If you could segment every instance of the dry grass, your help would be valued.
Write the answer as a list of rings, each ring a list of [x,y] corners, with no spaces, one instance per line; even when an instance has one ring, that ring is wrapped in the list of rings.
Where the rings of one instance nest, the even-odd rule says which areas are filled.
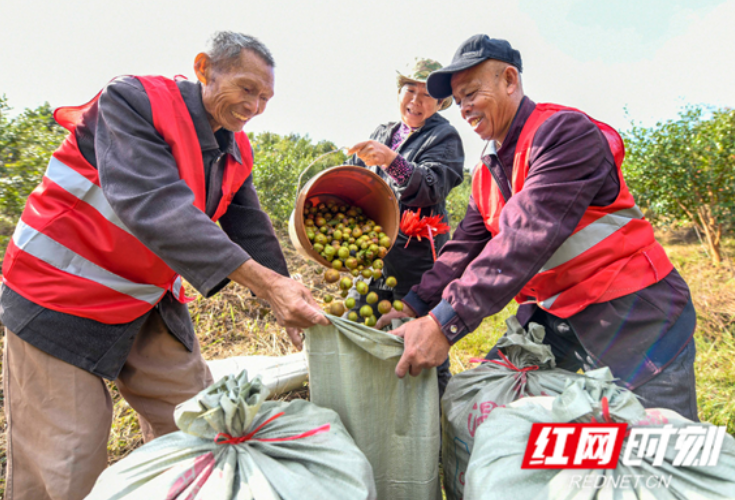
[[[697,368],[700,414],[702,419],[720,425],[727,425],[729,432],[735,434],[735,311],[735,275],[731,260],[717,268],[710,263],[701,245],[681,237],[679,232],[672,237],[665,234],[660,235],[670,256],[691,287],[698,313],[697,343],[698,349]],[[283,331],[277,324],[266,303],[254,297],[247,291],[236,285],[229,285],[213,299],[207,300],[200,297],[190,305],[190,309],[205,359],[216,359],[245,355],[281,355],[294,352]],[[516,308],[510,306],[499,314],[486,320],[478,330],[458,343],[451,352],[452,371],[457,372],[471,367],[470,358],[483,356],[505,330],[504,321]],[[120,397],[113,384],[109,384],[114,403],[114,422],[108,445],[110,464],[121,459],[140,445],[142,441],[134,411]],[[310,288],[318,300],[324,295],[325,289],[321,278],[315,271],[315,265],[306,263],[293,249],[285,236],[282,240],[290,269],[294,276]],[[308,387],[283,396],[283,399],[308,399]],[[4,479],[6,446],[4,432],[0,440],[0,461]],[[735,239],[726,240],[725,254],[735,255]],[[0,411],[0,425],[5,428],[4,414]]]

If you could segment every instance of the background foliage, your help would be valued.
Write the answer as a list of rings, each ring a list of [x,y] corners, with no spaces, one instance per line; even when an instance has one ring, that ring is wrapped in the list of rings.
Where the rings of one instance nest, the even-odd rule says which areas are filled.
[[[298,178],[304,170],[321,155],[325,155],[304,173],[301,182],[302,186],[312,177],[329,166],[343,165],[347,158],[342,150],[326,155],[337,148],[331,141],[321,141],[314,145],[309,138],[294,134],[283,136],[268,132],[264,132],[257,135],[249,134],[254,153],[254,164],[253,173],[255,186],[262,206],[269,214],[276,228],[286,226],[296,198]]]
[[[35,109],[28,109],[12,120],[8,115],[11,110],[4,95],[0,99],[0,248],[4,248],[24,207],[26,198],[39,182],[45,170],[50,156],[66,135],[66,131],[53,120],[52,110],[47,102]]]
[[[650,209],[660,221],[686,221],[694,224],[696,229],[704,234],[713,263],[719,263],[722,259],[720,248],[723,233],[732,229],[735,215],[735,109],[707,110],[701,107],[689,107],[680,113],[679,119],[667,121],[648,128],[634,126],[625,136],[626,146],[625,179],[640,205]]]

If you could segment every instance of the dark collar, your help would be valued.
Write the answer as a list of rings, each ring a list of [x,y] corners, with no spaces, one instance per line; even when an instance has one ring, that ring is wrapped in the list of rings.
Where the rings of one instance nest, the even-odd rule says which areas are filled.
[[[521,132],[528,118],[535,108],[536,104],[526,96],[524,96],[514,117],[505,139],[501,147],[497,150],[497,154],[502,164],[509,169],[512,169],[516,146]]]
[[[225,129],[218,130],[216,134],[212,131],[202,100],[201,85],[199,82],[194,83],[187,80],[180,80],[176,83],[192,118],[199,143],[202,151],[220,150],[218,138],[225,144],[224,152],[230,154],[237,162],[242,164],[242,158],[233,133]]]

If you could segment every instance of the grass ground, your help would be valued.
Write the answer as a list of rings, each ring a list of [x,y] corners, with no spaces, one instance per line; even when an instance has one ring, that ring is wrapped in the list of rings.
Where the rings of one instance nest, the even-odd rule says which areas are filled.
[[[660,237],[670,257],[691,288],[698,317],[696,339],[698,351],[696,364],[698,399],[701,420],[727,426],[730,434],[735,434],[735,269],[731,260],[735,254],[735,238],[725,240],[724,253],[731,258],[723,265],[716,267],[711,264],[701,245],[663,232]],[[200,297],[192,303],[190,308],[205,358],[214,359],[253,354],[266,355],[281,355],[293,352],[282,329],[278,327],[266,304],[236,285],[230,285],[214,299],[206,300]],[[495,316],[484,321],[478,330],[455,345],[450,354],[453,372],[457,372],[472,367],[471,358],[483,356],[505,330],[504,320],[515,312],[515,306],[511,305]],[[142,443],[135,413],[119,396],[113,384],[109,384],[114,400],[114,421],[108,445],[110,463],[118,461]],[[306,263],[284,239],[285,250],[292,274],[311,288],[315,298],[320,299],[326,292],[320,275],[315,272],[315,265]],[[0,462],[4,481],[6,444],[4,432],[0,438]],[[309,397],[305,390],[286,397]],[[0,426],[5,427],[4,415],[0,412]],[[0,483],[0,500],[3,487]]]

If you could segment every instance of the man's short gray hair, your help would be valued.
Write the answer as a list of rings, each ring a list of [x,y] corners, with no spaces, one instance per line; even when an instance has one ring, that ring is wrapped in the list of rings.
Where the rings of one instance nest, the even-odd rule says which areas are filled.
[[[239,61],[239,57],[242,50],[249,50],[256,54],[271,67],[275,67],[275,63],[272,55],[266,46],[256,38],[245,34],[228,31],[221,31],[215,33],[209,41],[206,53],[209,57],[214,68],[223,70],[227,70]]]

